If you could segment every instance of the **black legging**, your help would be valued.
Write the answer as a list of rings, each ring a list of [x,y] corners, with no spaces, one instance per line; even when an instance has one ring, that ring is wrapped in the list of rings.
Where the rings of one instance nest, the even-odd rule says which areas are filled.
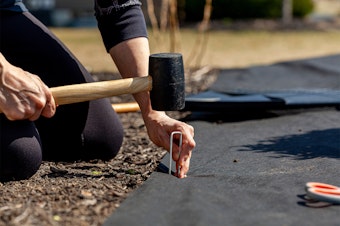
[[[81,159],[85,160],[92,159],[109,159],[114,157],[121,147],[123,136],[122,126],[108,99],[101,99],[95,101],[59,106],[54,117],[50,119],[41,118],[34,122],[26,121],[10,121],[1,113],[0,118],[0,181],[28,178],[35,173],[41,164],[42,159],[53,160],[71,161]],[[93,81],[92,77],[63,44],[43,25],[29,13],[0,12],[0,51],[10,63],[39,76],[49,87],[53,87],[62,85],[89,82]]]

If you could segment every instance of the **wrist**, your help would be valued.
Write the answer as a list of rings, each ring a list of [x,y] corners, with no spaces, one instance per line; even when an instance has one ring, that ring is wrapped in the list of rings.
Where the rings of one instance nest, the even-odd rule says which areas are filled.
[[[3,77],[4,77],[3,75],[5,70],[4,66],[5,68],[5,64],[6,60],[2,54],[0,52],[0,84],[3,84]]]
[[[6,69],[6,66],[8,69],[8,65],[9,63],[6,59],[2,54],[0,51],[0,75],[1,77]]]

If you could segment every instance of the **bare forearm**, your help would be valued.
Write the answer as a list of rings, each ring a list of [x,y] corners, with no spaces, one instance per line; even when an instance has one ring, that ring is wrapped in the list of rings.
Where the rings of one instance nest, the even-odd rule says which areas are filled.
[[[150,54],[149,49],[148,40],[143,37],[140,38],[132,39],[121,43],[114,47],[110,50],[110,54],[116,65],[120,73],[123,78],[148,76],[148,59]],[[133,95],[140,107],[144,118],[147,115],[152,111],[150,99],[149,92],[142,92]]]

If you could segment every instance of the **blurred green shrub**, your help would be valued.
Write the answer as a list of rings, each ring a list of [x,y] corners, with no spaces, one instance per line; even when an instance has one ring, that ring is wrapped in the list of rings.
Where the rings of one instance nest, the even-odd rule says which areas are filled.
[[[311,0],[294,0],[293,3],[293,13],[295,17],[302,18],[309,14],[310,13],[314,10],[314,2]]]
[[[213,0],[213,6],[212,19],[221,19],[225,18],[238,19],[267,18],[280,18],[282,14],[282,0]],[[179,0],[179,11],[181,15],[181,19],[187,21],[198,21],[202,19],[205,0]],[[300,18],[304,17],[313,11],[314,7],[313,0],[293,0],[293,13],[294,17]]]

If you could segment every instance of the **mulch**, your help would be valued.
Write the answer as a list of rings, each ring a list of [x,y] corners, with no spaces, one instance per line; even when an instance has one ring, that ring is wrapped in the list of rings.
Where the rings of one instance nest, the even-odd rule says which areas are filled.
[[[0,225],[70,225],[74,226],[101,225],[120,205],[129,194],[140,186],[147,180],[151,173],[156,170],[158,164],[166,153],[164,149],[155,146],[149,139],[139,111],[119,114],[124,127],[125,135],[122,147],[118,155],[113,159],[109,161],[94,160],[89,162],[43,162],[38,172],[32,177],[26,180],[0,183]],[[200,92],[208,87],[216,78],[217,70],[206,68],[186,72],[187,77],[186,82],[186,90],[188,94]],[[117,75],[109,73],[94,73],[93,77],[97,80],[117,79]],[[132,101],[131,95],[123,95],[119,97],[112,97],[112,103]],[[181,120],[190,112],[167,112],[171,117]]]

